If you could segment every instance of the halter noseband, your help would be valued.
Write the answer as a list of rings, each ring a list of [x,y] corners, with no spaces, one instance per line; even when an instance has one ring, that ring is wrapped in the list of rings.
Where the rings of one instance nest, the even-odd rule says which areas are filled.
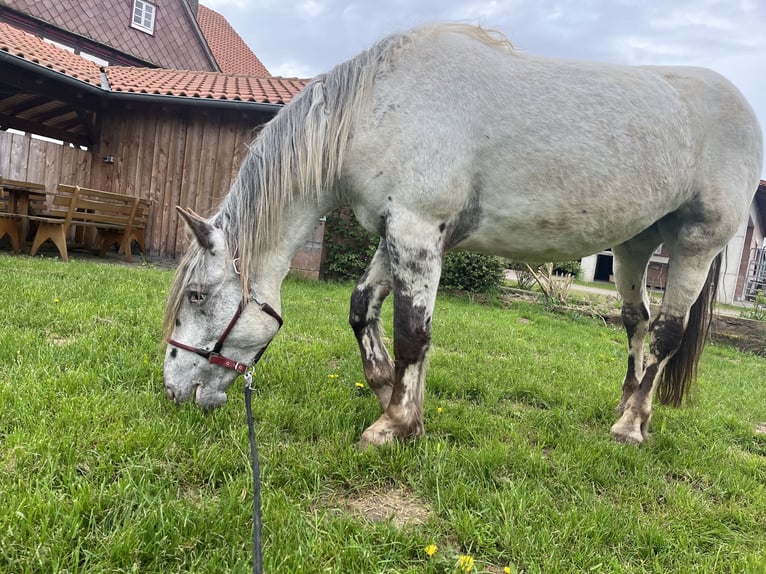
[[[216,342],[212,350],[205,349],[184,344],[170,338],[167,339],[167,343],[174,346],[194,353],[208,360],[210,364],[222,366],[226,368],[234,370],[243,375],[248,369],[249,365],[223,356],[220,353],[226,339],[240,317],[245,306],[241,301],[236,312],[223,332]],[[255,302],[260,305],[260,309],[277,321],[279,328],[283,326],[283,320],[273,307],[266,303]],[[256,365],[270,344],[271,338],[258,352],[251,364]]]

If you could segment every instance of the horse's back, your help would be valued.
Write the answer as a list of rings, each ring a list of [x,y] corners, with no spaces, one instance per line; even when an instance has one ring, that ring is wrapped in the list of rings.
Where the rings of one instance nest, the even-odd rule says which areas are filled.
[[[433,220],[448,220],[471,205],[481,205],[481,225],[459,246],[518,257],[584,255],[628,239],[686,203],[699,192],[698,183],[712,169],[729,175],[738,169],[748,172],[739,179],[753,179],[760,166],[760,135],[754,115],[735,88],[714,73],[697,69],[633,67],[545,58],[510,51],[460,31],[431,32],[402,45],[375,82],[370,109],[361,112],[350,155],[356,158],[351,179],[365,184],[356,212],[373,227],[390,201],[413,202]],[[753,190],[736,192],[731,200],[748,203]],[[721,116],[729,120],[725,130],[716,124]]]
[[[757,184],[763,153],[763,139],[759,123],[751,106],[735,86],[723,76],[709,69],[696,67],[646,66],[646,70],[658,75],[676,90],[688,109],[690,130],[697,143],[697,188],[713,183],[727,187],[730,194],[736,191],[735,182],[746,178],[753,183],[747,191],[748,200]]]

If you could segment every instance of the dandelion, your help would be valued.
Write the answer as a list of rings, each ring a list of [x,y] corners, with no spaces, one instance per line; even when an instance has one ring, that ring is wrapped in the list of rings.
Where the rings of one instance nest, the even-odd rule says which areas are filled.
[[[328,377],[330,379],[336,379],[340,376],[337,374],[329,374]]]
[[[60,303],[60,299],[58,298],[54,298],[54,302],[55,304],[59,304]]]
[[[460,555],[458,566],[461,572],[468,573],[474,570],[474,561],[473,557],[465,555]]]
[[[360,382],[356,382],[355,385],[356,388],[359,389],[364,389],[365,385],[364,384]]]
[[[438,414],[442,414],[443,410],[444,409],[440,406],[438,407],[437,408],[437,412]]]
[[[426,546],[424,550],[426,554],[429,558],[433,557],[437,550],[437,546],[434,544],[428,544],[430,545]]]
[[[504,574],[512,574],[512,571],[510,567],[509,566],[505,566],[503,570]]]

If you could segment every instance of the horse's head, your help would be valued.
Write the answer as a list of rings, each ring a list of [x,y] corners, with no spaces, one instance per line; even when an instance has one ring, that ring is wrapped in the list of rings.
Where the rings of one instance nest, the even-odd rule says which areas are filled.
[[[244,295],[237,261],[231,253],[223,230],[192,212],[178,209],[193,235],[194,239],[177,271],[169,292],[165,320],[165,333],[169,336],[164,365],[164,382],[167,396],[179,404],[194,397],[199,406],[213,409],[228,400],[225,391],[245,368],[256,360],[274,336],[281,323],[281,318],[270,306]]]

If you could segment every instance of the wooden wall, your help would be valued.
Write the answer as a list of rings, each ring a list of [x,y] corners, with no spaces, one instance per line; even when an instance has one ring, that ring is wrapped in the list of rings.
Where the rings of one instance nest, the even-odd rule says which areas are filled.
[[[28,135],[0,131],[0,175],[7,178],[46,184],[46,189],[55,190],[58,183],[77,184],[89,180],[93,154],[71,147],[34,139]]]
[[[30,136],[0,132],[0,175],[10,178],[45,183],[48,190],[54,190],[59,182],[145,197],[153,201],[147,232],[147,246],[152,255],[175,258],[183,251],[187,238],[175,210],[176,205],[192,208],[204,215],[211,213],[228,190],[249,143],[259,128],[268,118],[260,114],[199,109],[183,111],[163,106],[132,106],[112,110],[101,118],[100,141],[97,150],[89,151],[31,138]],[[114,156],[114,163],[105,163],[102,158],[107,155]]]
[[[103,118],[98,156],[92,164],[89,182],[91,187],[145,197],[153,201],[147,231],[147,240],[150,253],[174,258],[184,249],[186,236],[174,206],[190,207],[202,215],[210,214],[226,193],[238,170],[239,163],[247,152],[247,145],[266,118],[219,111],[180,112],[154,106],[120,110]],[[101,158],[108,155],[114,156],[114,164],[107,164]]]

